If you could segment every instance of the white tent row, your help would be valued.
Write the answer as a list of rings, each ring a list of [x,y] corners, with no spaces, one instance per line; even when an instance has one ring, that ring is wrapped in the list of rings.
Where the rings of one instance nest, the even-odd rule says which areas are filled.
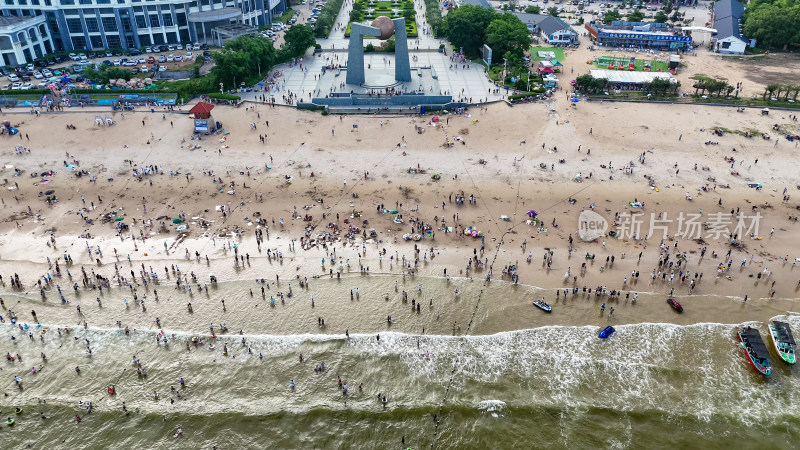
[[[590,75],[595,79],[603,78],[607,79],[610,83],[635,84],[642,84],[651,82],[656,79],[666,79],[672,82],[676,82],[672,74],[665,72],[645,72],[627,71],[601,70],[590,70]]]

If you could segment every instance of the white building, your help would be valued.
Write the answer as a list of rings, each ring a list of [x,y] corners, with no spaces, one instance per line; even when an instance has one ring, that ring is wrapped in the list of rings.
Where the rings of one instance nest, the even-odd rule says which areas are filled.
[[[714,40],[714,51],[721,53],[732,54],[744,54],[745,50],[748,46],[755,47],[755,40],[747,39],[742,32],[742,18],[745,11],[744,5],[737,0],[719,0],[714,5],[714,17],[713,28],[717,31],[711,36]]]
[[[44,56],[53,51],[53,44],[43,15],[21,18],[12,16],[4,17],[0,16],[0,54],[2,58],[2,65],[9,66],[15,66]]]
[[[212,43],[212,31],[214,27],[239,23],[255,27],[269,25],[287,9],[286,0],[0,0],[0,17],[12,22],[16,20],[40,22],[46,24],[40,35],[53,46],[40,54],[32,50],[29,55],[23,51],[24,60],[17,59],[17,65],[41,57],[51,51],[122,49],[141,48],[152,45],[203,42]],[[5,36],[13,37],[0,25],[0,43]]]

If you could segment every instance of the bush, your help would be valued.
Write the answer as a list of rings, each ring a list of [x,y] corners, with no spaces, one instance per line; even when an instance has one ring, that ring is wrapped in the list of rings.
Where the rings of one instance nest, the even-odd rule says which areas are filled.
[[[341,9],[344,0],[329,0],[323,7],[321,12],[314,26],[314,32],[316,37],[328,37],[338,14]]]
[[[534,89],[530,92],[519,94],[510,95],[508,98],[510,100],[514,100],[521,99],[533,96],[546,92],[546,88],[540,87],[542,88],[536,88]]]
[[[425,0],[426,12],[426,18],[428,23],[433,31],[434,36],[438,36],[439,29],[442,24],[442,17],[441,12],[439,8],[438,0]]]
[[[51,94],[52,92],[48,89],[32,89],[28,90],[12,90],[0,91],[0,97],[9,96],[17,96],[36,95]]]
[[[236,95],[219,93],[211,93],[207,95],[209,96],[207,97],[212,98],[223,100],[227,100],[236,101],[241,99],[241,97]]]

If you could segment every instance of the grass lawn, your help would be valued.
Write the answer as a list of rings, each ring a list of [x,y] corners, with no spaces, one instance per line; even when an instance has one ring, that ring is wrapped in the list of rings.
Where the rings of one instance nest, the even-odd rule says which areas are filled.
[[[613,62],[614,67],[624,66],[626,71],[627,70],[630,59],[622,57],[616,57],[602,56],[593,60],[594,64],[599,68],[604,69],[608,69],[608,65]],[[644,69],[645,62],[651,63],[651,71],[668,71],[668,65],[666,62],[653,59],[643,58],[637,58],[634,62],[635,71],[643,71]]]
[[[563,49],[556,47],[531,47],[530,50],[531,54],[531,58],[536,61],[540,61],[543,59],[538,57],[538,51],[547,51],[555,53],[557,60],[563,63],[565,58]]]
[[[350,15],[354,20],[359,21],[370,22],[375,18],[379,16],[386,16],[390,18],[401,18],[404,11],[413,12],[413,3],[409,1],[376,1],[371,5],[369,0],[356,0],[356,3],[363,8],[360,17]],[[406,33],[408,37],[417,37],[418,35],[415,19],[410,21],[406,20]],[[351,23],[348,23],[345,33],[345,37],[349,37],[350,33],[350,27]]]
[[[410,22],[412,23],[407,22],[406,25],[406,33],[408,37],[417,37],[417,27],[415,22]],[[348,23],[347,28],[346,26],[345,37],[349,38],[350,34],[351,23]]]

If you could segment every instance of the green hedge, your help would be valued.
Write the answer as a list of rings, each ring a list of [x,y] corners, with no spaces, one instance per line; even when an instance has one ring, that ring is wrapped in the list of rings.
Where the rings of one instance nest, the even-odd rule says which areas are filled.
[[[425,0],[426,12],[426,18],[432,29],[435,36],[438,36],[438,31],[443,21],[440,9],[439,8],[438,0]]]
[[[0,96],[25,96],[36,95],[51,94],[52,92],[48,89],[31,89],[29,90],[12,90],[0,91]]]
[[[211,93],[207,95],[209,96],[207,97],[212,98],[223,100],[240,100],[241,98],[240,96],[228,94],[216,93]]]
[[[533,91],[527,93],[511,95],[507,99],[512,100],[527,98],[528,97],[537,95],[546,92],[546,88],[540,87],[542,88],[537,88],[533,89]]]
[[[332,29],[343,3],[343,0],[329,0],[323,7],[321,12],[314,26],[314,32],[316,37],[328,37]]]

